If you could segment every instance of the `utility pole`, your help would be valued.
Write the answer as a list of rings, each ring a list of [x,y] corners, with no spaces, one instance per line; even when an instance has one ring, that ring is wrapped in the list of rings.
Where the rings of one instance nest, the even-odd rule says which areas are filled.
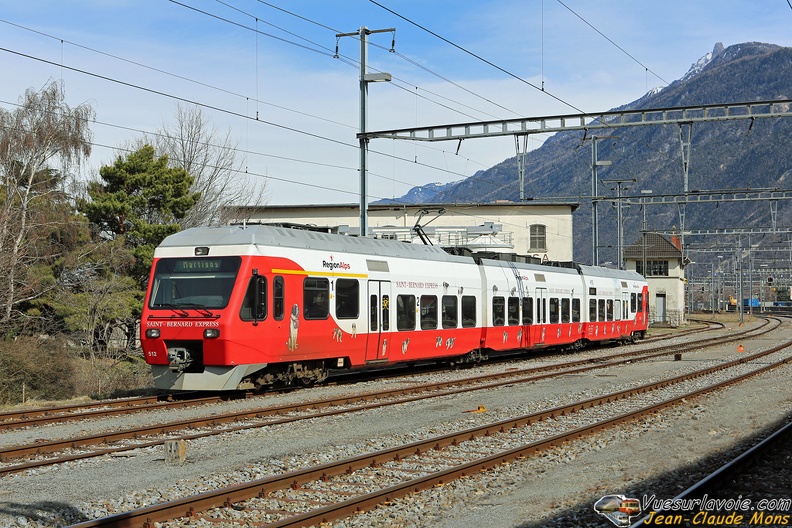
[[[621,198],[622,194],[622,189],[628,189],[628,187],[622,187],[622,183],[632,182],[636,182],[637,178],[631,178],[627,179],[614,179],[602,180],[603,183],[616,183],[617,199],[617,269],[621,270],[623,261],[623,231],[622,208],[622,202]]]
[[[598,171],[598,167],[602,167],[611,166],[612,162],[605,160],[598,160],[597,147],[598,136],[592,136],[592,191],[592,245],[593,249],[592,256],[592,265],[596,266],[599,265],[599,248],[598,225],[598,197],[597,193]],[[605,139],[619,136],[606,136]]]
[[[390,73],[367,73],[368,53],[368,34],[390,32],[394,34],[391,51],[393,51],[395,43],[395,28],[371,30],[362,25],[357,32],[336,34],[337,41],[342,37],[358,37],[360,41],[360,132],[359,136],[360,152],[359,170],[360,174],[360,221],[359,236],[368,236],[367,181],[367,153],[369,140],[365,135],[367,128],[367,110],[368,82],[385,82],[393,80]],[[336,48],[336,59],[338,56],[338,42]]]

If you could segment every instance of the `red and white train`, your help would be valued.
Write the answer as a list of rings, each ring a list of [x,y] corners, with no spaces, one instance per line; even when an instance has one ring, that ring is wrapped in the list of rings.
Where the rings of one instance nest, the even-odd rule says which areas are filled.
[[[644,335],[647,327],[647,283],[638,273],[584,265],[557,266],[449,254],[440,247],[279,227],[251,225],[189,229],[166,238],[156,250],[142,316],[141,339],[146,360],[152,367],[156,388],[174,390],[230,390],[267,387],[278,384],[310,384],[323,381],[332,369],[355,369],[421,361],[476,362],[498,352],[556,347],[578,348],[593,342],[633,340]]]

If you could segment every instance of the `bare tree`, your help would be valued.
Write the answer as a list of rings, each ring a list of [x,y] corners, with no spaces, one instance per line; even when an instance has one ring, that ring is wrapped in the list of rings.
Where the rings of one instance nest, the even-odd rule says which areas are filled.
[[[237,160],[238,150],[237,145],[232,141],[230,129],[224,136],[215,129],[199,107],[187,107],[178,104],[175,124],[163,126],[153,141],[159,152],[168,154],[172,164],[182,167],[195,179],[190,191],[201,193],[200,199],[181,223],[184,228],[189,227],[219,225],[222,221],[223,205],[262,205],[267,200],[266,181],[260,178],[251,178],[241,169],[243,162]]]
[[[41,235],[41,226],[49,221],[46,214],[53,201],[63,201],[62,179],[72,165],[79,165],[91,153],[91,133],[88,125],[96,113],[87,103],[71,109],[65,102],[64,88],[61,82],[52,81],[38,92],[30,89],[21,97],[18,108],[12,111],[0,110],[0,256],[3,273],[0,283],[0,323],[10,322],[15,305],[41,295],[40,291],[26,285],[24,280],[29,267],[50,257],[46,252],[46,246],[37,244],[35,238]],[[52,167],[57,163],[61,164],[59,170]]]

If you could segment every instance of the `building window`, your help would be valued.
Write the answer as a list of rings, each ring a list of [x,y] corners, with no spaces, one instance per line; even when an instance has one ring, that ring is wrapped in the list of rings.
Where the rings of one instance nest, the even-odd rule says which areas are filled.
[[[546,239],[546,226],[535,224],[530,226],[529,230],[530,236],[530,244],[529,251],[541,251],[543,252],[547,250]]]
[[[667,260],[646,260],[646,266],[648,273],[644,273],[644,268],[642,259],[641,260],[636,261],[636,271],[640,274],[646,276],[669,276],[669,264]]]

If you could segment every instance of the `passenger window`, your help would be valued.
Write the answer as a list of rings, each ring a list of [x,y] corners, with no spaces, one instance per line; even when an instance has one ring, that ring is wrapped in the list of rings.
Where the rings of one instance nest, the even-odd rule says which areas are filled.
[[[574,298],[572,300],[572,322],[581,322],[581,304],[580,299]]]
[[[597,300],[595,299],[590,299],[589,304],[589,321],[592,322],[596,322],[597,320],[597,316],[598,312],[597,307]]]
[[[273,281],[273,315],[276,320],[282,320],[284,316],[284,281],[282,276],[276,276]]]
[[[265,277],[257,275],[253,275],[250,279],[246,294],[243,300],[242,306],[240,310],[240,319],[248,321],[265,319],[267,315],[267,281]]]
[[[559,300],[558,298],[549,298],[550,310],[550,318],[549,323],[558,323],[560,319],[559,320],[560,315]]]
[[[529,325],[533,323],[533,298],[529,297],[524,297],[522,300],[522,323],[525,325]]]
[[[537,309],[537,322],[541,324],[547,323],[547,301],[543,296],[537,299],[536,307]]]
[[[389,295],[382,295],[382,331],[389,331]]]
[[[477,322],[476,311],[476,296],[462,296],[461,303],[462,327],[466,328],[475,327]]]
[[[438,310],[437,297],[424,295],[420,297],[421,330],[426,330],[437,329],[438,317]]]
[[[416,316],[416,299],[414,295],[397,295],[397,330],[401,331],[410,330],[415,330]]]
[[[571,315],[570,312],[570,299],[566,298],[561,298],[561,323],[569,323]]]
[[[492,310],[493,326],[503,326],[505,322],[505,297],[493,297],[492,302]]]
[[[508,325],[520,325],[520,320],[519,309],[520,299],[516,297],[509,297],[508,302]]]
[[[458,300],[456,296],[449,296],[447,295],[442,297],[442,326],[444,329],[453,328],[457,328],[458,324]]]
[[[336,316],[340,319],[356,319],[359,315],[359,281],[351,279],[337,279],[336,284],[335,306]]]
[[[304,318],[307,320],[314,320],[327,319],[329,312],[329,280],[324,278],[306,278],[304,281]]]
[[[378,316],[379,312],[378,308],[378,297],[375,293],[370,296],[370,326],[369,324],[370,331],[375,332],[379,330],[378,321]]]

